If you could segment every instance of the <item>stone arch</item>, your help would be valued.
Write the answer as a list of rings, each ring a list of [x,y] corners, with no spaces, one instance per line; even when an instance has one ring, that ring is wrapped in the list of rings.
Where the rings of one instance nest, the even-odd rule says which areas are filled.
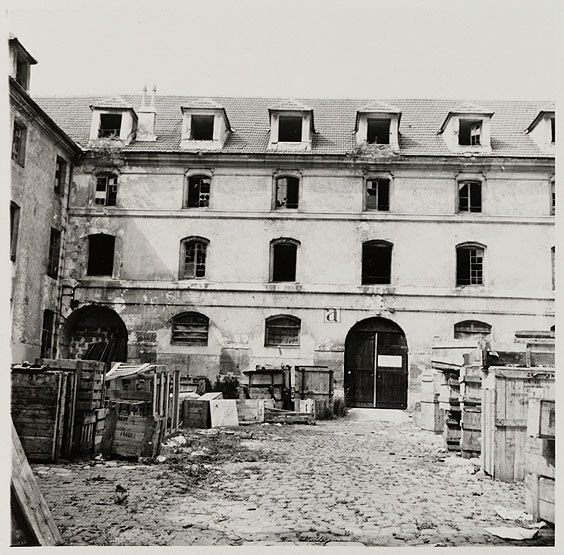
[[[78,309],[71,313],[62,326],[59,338],[59,351],[62,358],[99,360],[121,362],[127,361],[127,351],[128,331],[122,319],[113,309],[98,305],[89,305]]]

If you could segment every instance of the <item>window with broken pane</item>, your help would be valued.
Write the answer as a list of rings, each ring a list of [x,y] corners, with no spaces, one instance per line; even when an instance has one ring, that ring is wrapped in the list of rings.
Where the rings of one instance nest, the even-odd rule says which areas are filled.
[[[15,160],[19,165],[24,166],[25,154],[26,141],[27,129],[23,124],[17,121],[14,121],[13,130],[12,151],[11,156],[12,160]]]
[[[301,322],[298,318],[290,316],[273,316],[266,319],[265,326],[265,346],[280,346],[299,345],[299,341]]]
[[[367,121],[367,142],[370,144],[390,144],[390,119],[383,119],[369,118]]]
[[[201,314],[193,312],[179,314],[172,319],[172,328],[171,343],[182,345],[207,345],[208,341],[209,323],[209,319],[205,316]]]
[[[67,167],[67,163],[65,159],[57,155],[56,160],[55,177],[54,190],[56,193],[61,194],[64,192],[64,187],[66,180]]]
[[[458,183],[458,212],[482,212],[482,183],[478,181],[462,181]]]
[[[52,310],[46,309],[43,314],[42,332],[41,341],[41,349],[40,354],[41,358],[53,358],[54,332],[55,314]]]
[[[302,116],[279,116],[278,125],[278,142],[302,142]]]
[[[299,179],[296,177],[286,176],[288,177],[280,177],[276,179],[275,188],[275,197],[274,208],[278,209],[282,208],[297,209],[299,200]]]
[[[119,138],[121,130],[122,116],[121,114],[111,113],[101,113],[100,116],[100,124],[98,132],[98,138],[109,138],[114,137]]]
[[[206,258],[208,242],[198,239],[190,239],[182,241],[182,260],[179,279],[204,278],[206,273]]]
[[[459,122],[459,144],[465,146],[475,146],[481,144],[481,138],[482,122],[479,120],[467,120],[461,119]]]
[[[94,203],[99,206],[115,206],[116,204],[118,180],[117,176],[112,174],[103,174],[97,176]]]
[[[371,241],[363,244],[362,251],[362,284],[391,284],[391,266],[392,244],[384,241]]]
[[[457,262],[456,273],[456,285],[483,285],[483,263],[484,249],[477,246],[459,246],[456,251]]]
[[[48,258],[47,275],[55,279],[58,277],[59,264],[60,258],[61,236],[61,231],[55,228],[51,228],[50,240]]]
[[[366,181],[366,210],[389,211],[390,206],[389,202],[390,192],[390,181],[387,179],[371,179]]]
[[[191,125],[190,138],[193,140],[206,140],[210,141],[213,140],[214,123],[215,117],[214,115],[191,115]]]
[[[187,191],[185,203],[185,208],[196,208],[209,207],[211,180],[208,176],[190,176],[187,181]]]

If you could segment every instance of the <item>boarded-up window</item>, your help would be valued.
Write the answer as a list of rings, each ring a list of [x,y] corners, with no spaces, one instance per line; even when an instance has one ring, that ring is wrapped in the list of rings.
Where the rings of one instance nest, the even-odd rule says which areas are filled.
[[[463,119],[459,121],[459,144],[465,146],[473,146],[481,144],[481,138],[482,122],[473,120],[465,120]]]
[[[211,180],[208,176],[190,176],[187,181],[187,193],[185,199],[185,208],[195,208],[208,207],[209,205]]]
[[[454,324],[454,339],[477,338],[485,339],[490,337],[492,326],[483,322],[471,320],[467,320]]]
[[[208,242],[204,239],[186,239],[181,242],[181,262],[179,275],[179,279],[204,278],[206,274],[206,261]]]
[[[191,140],[213,140],[214,121],[215,117],[212,115],[191,115]]]
[[[171,343],[183,345],[207,345],[208,341],[209,319],[204,315],[192,312],[176,315],[172,321],[172,330]]]
[[[67,163],[65,159],[57,155],[56,160],[56,165],[55,176],[54,191],[59,194],[62,194],[64,191],[66,181],[67,167]]]
[[[457,260],[456,275],[456,285],[483,285],[483,262],[484,250],[482,247],[471,245],[457,246],[456,253]]]
[[[116,204],[118,180],[117,176],[113,174],[101,174],[96,177],[96,187],[94,203],[99,206],[115,206]]]
[[[115,241],[115,237],[107,234],[93,234],[88,237],[88,258],[87,275],[96,276],[111,276],[113,272]]]
[[[122,114],[108,113],[100,114],[100,124],[98,134],[98,138],[119,138],[120,134],[122,118]]]
[[[381,178],[379,179],[375,179],[367,180],[366,185],[366,210],[389,211],[390,207],[390,180]]]
[[[371,144],[390,144],[390,119],[381,119],[369,118],[367,121],[367,142]]]
[[[480,181],[462,181],[458,183],[458,212],[482,212],[482,185]]]
[[[294,209],[298,208],[299,198],[299,179],[296,177],[280,177],[276,179],[276,184],[274,208],[276,209],[283,208],[287,208]]]
[[[25,157],[26,143],[27,128],[21,123],[16,120],[15,119],[13,127],[13,134],[12,149],[11,158],[16,161],[19,165],[24,166]]]
[[[291,240],[281,240],[271,243],[271,282],[292,282],[296,280],[296,266],[298,242]]]
[[[43,314],[42,332],[41,341],[41,358],[53,358],[54,334],[55,313],[52,310],[46,309]]]
[[[10,204],[10,257],[12,261],[16,260],[19,227],[20,215],[20,207],[16,203],[12,202]]]
[[[51,228],[50,241],[49,247],[48,260],[47,275],[55,279],[58,277],[59,263],[60,259],[61,237],[61,232],[55,228]]]
[[[362,284],[391,284],[391,268],[392,244],[382,241],[371,241],[363,244],[362,251]]]
[[[265,346],[278,346],[299,345],[299,340],[301,323],[299,319],[291,316],[273,316],[266,319],[265,326]]]
[[[279,116],[278,142],[302,142],[302,116]]]

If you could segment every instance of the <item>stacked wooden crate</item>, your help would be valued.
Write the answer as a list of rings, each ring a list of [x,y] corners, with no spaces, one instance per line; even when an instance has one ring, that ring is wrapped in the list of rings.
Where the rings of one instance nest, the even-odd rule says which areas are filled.
[[[481,388],[483,364],[483,352],[480,348],[464,355],[464,364],[460,371],[459,379],[460,383],[461,432],[461,440],[460,445],[463,458],[474,458],[480,456],[481,448],[481,398],[482,400]]]
[[[295,399],[304,400],[310,399],[314,401],[314,414],[316,418],[321,419],[325,418],[331,414],[334,390],[333,370],[329,369],[324,366],[295,366]]]

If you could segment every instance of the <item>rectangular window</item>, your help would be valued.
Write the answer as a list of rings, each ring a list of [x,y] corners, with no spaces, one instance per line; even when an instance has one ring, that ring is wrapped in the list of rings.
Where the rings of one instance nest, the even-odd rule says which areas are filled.
[[[214,122],[216,116],[210,115],[191,115],[191,140],[213,140]]]
[[[13,130],[12,153],[10,157],[22,166],[24,166],[26,143],[27,128],[22,124],[17,121],[14,121]]]
[[[473,120],[459,120],[459,144],[465,146],[472,146],[481,144],[481,134],[482,122]]]
[[[10,204],[10,257],[12,261],[16,260],[18,237],[19,226],[20,216],[20,207],[16,203],[12,202]]]
[[[555,119],[553,116],[550,121],[551,125],[551,142],[554,143],[555,143],[556,132],[555,125]]]
[[[51,310],[48,309],[44,310],[42,327],[41,346],[41,350],[40,354],[41,358],[53,358],[53,353],[55,313]]]
[[[49,247],[48,260],[47,275],[55,279],[58,277],[59,264],[60,258],[61,236],[61,232],[55,228],[51,228],[50,241]]]
[[[266,320],[265,341],[265,346],[280,346],[299,345],[300,329],[301,325],[298,319],[286,317],[274,317]]]
[[[191,176],[188,180],[188,188],[186,202],[186,207],[191,208],[209,207],[211,179],[205,176]]]
[[[272,282],[294,282],[296,279],[296,271],[297,245],[293,243],[281,243],[272,245]]]
[[[367,119],[367,142],[371,144],[390,144],[390,119]]]
[[[555,247],[551,247],[551,262],[552,282],[552,290],[555,290]]]
[[[181,279],[200,278],[205,277],[206,269],[206,260],[207,244],[201,241],[188,241],[184,243],[184,260],[183,271]]]
[[[194,313],[189,313],[178,316],[174,319],[172,325],[172,329],[171,344],[197,345],[207,345],[208,341],[209,321],[207,317]]]
[[[96,276],[111,276],[113,272],[115,240],[114,236],[103,234],[95,234],[89,236],[88,253],[87,275]]]
[[[278,126],[279,124],[278,135],[278,142],[302,142],[302,116],[279,116]]]
[[[391,284],[391,264],[392,246],[385,243],[364,243],[362,251],[362,284]]]
[[[117,188],[117,176],[113,175],[99,175],[97,178],[94,204],[101,206],[116,206]]]
[[[16,81],[27,91],[29,87],[29,82],[30,64],[24,60],[18,57],[16,64]]]
[[[98,134],[98,138],[108,138],[112,137],[119,138],[121,130],[122,115],[113,113],[100,114],[100,124]]]
[[[56,193],[61,194],[64,192],[64,187],[66,182],[67,164],[66,160],[58,155],[56,161],[55,181],[54,185],[54,189]]]
[[[483,285],[483,249],[476,247],[469,247],[465,248],[457,248],[457,272],[456,285]]]
[[[366,210],[389,211],[390,206],[389,203],[389,198],[390,182],[386,179],[375,179],[366,181]]]
[[[482,212],[482,184],[478,181],[464,181],[458,183],[458,212]]]
[[[555,179],[551,180],[551,215],[555,215]]]
[[[299,179],[295,177],[281,177],[276,180],[275,203],[274,209],[282,208],[297,209],[299,200]]]

